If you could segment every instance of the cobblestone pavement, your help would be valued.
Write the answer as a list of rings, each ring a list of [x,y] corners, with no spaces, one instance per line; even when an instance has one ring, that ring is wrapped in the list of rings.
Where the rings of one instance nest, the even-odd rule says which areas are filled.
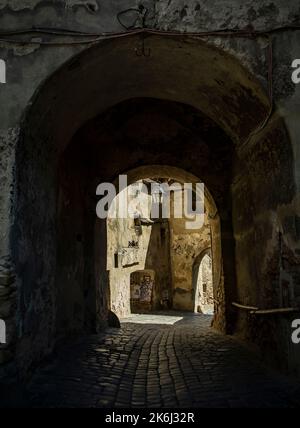
[[[174,314],[173,317],[158,315],[147,316],[137,315],[122,321],[122,329],[109,329],[100,335],[89,336],[59,351],[54,361],[46,365],[37,372],[29,388],[30,406],[41,407],[170,407],[234,407],[297,407],[299,400],[299,386],[282,376],[263,367],[248,350],[232,338],[220,335],[210,328],[211,318],[200,315],[186,315]]]

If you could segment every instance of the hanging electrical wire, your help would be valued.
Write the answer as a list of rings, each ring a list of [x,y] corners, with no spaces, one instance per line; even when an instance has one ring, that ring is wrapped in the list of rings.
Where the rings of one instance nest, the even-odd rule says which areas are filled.
[[[146,24],[148,17],[149,13],[149,9],[141,5],[137,8],[129,8],[122,11],[117,14],[117,19],[120,25],[126,30],[130,30],[138,28],[146,28]],[[132,13],[136,14],[136,15],[135,19],[131,25],[127,25],[122,21],[122,17],[126,16],[128,13]],[[140,25],[137,25],[138,21],[140,21]]]
[[[95,33],[83,32],[66,29],[54,28],[54,29],[39,27],[33,27],[28,29],[24,29],[4,31],[0,31],[0,42],[26,45],[37,44],[41,45],[54,46],[58,44],[64,45],[81,44],[92,44],[107,38],[124,37],[138,34],[167,36],[172,37],[197,37],[201,38],[208,37],[217,37],[226,38],[233,37],[254,39],[260,37],[267,37],[273,34],[288,31],[300,31],[300,25],[298,26],[285,26],[263,31],[259,30],[251,30],[247,29],[243,30],[235,29],[231,29],[195,32],[169,31],[146,28],[125,29],[125,31],[115,32],[101,32]],[[34,40],[13,39],[12,37],[23,35],[42,35],[55,36],[65,38],[65,37],[82,38],[82,40],[78,41],[72,40],[59,42],[55,41]],[[89,40],[84,39],[89,38]]]
[[[137,8],[130,8],[118,13],[117,20],[124,30],[120,32],[110,32],[90,33],[67,29],[34,27],[27,29],[0,31],[0,43],[26,46],[27,45],[36,45],[49,47],[53,47],[81,45],[92,45],[100,43],[104,40],[128,37],[136,35],[140,35],[142,39],[142,45],[141,49],[135,49],[137,56],[150,57],[151,50],[145,48],[145,40],[148,35],[153,35],[165,37],[180,38],[190,37],[203,39],[211,37],[224,38],[243,38],[254,39],[264,37],[268,39],[268,92],[270,107],[267,116],[261,124],[250,134],[242,145],[243,148],[254,136],[262,131],[267,125],[273,113],[274,108],[273,95],[273,44],[272,35],[279,33],[290,31],[300,31],[300,25],[292,25],[277,27],[266,31],[245,29],[246,30],[234,29],[211,30],[198,32],[165,31],[147,28],[146,22],[149,17],[149,10],[142,5]],[[125,24],[122,19],[129,13],[136,14],[133,21],[130,25]],[[55,37],[55,40],[42,40],[35,38],[31,35],[35,35]],[[30,40],[26,40],[14,37],[25,36],[31,36]],[[64,40],[67,38],[72,38],[72,40]],[[136,28],[139,20],[140,25]]]

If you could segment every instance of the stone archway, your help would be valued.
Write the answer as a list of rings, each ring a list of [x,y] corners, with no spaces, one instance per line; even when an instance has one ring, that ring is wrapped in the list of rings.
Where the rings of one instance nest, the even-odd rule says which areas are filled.
[[[194,305],[194,312],[198,312],[211,315],[214,313],[214,289],[213,285],[214,281],[213,276],[213,262],[212,257],[211,250],[212,249],[208,248],[197,257],[194,263],[193,268],[193,283]]]
[[[269,114],[269,103],[264,90],[254,77],[231,56],[206,43],[193,38],[176,38],[152,35],[147,38],[153,53],[151,58],[137,58],[132,47],[141,40],[136,35],[106,41],[82,53],[51,76],[35,96],[24,120],[21,139],[17,147],[15,219],[12,242],[18,285],[18,352],[21,368],[25,370],[52,349],[57,339],[71,333],[97,330],[106,320],[109,298],[105,260],[105,224],[95,220],[95,188],[103,180],[112,181],[117,174],[141,166],[155,164],[182,167],[192,174],[202,176],[212,194],[218,210],[210,215],[216,241],[223,243],[217,252],[220,264],[223,259],[223,269],[214,276],[219,285],[215,300],[223,306],[219,309],[227,317],[221,317],[216,325],[222,331],[233,332],[237,323],[230,304],[239,295],[247,303],[268,300],[274,274],[267,263],[278,255],[276,232],[284,225],[285,213],[280,207],[291,205],[294,197],[293,152],[282,120],[275,115],[260,133],[248,138]],[[146,138],[149,130],[156,147],[149,143],[143,150],[131,142],[136,134],[137,129],[139,137]],[[128,122],[128,138],[122,140],[118,132],[118,120],[124,116]],[[190,143],[183,148],[179,140],[172,147],[173,125],[183,139],[188,135]],[[161,133],[155,137],[153,122],[147,122],[147,117],[159,124]],[[257,239],[262,247],[268,246],[267,254],[258,254]],[[242,317],[238,319],[241,328],[247,329],[246,320]],[[114,128],[105,128],[105,121],[115,124]],[[113,130],[114,145],[107,135]],[[166,142],[161,139],[162,131],[168,137]],[[278,193],[278,187],[285,187],[285,192]],[[269,175],[266,180],[266,164]],[[160,123],[162,115],[166,118]]]
[[[145,232],[141,237],[141,248],[133,258],[128,248],[124,249],[127,241],[137,234],[130,232],[134,224],[133,220],[124,219],[120,220],[116,219],[108,221],[107,240],[108,245],[107,256],[108,281],[107,286],[110,290],[111,309],[121,318],[130,314],[129,296],[130,292],[130,273],[135,272],[138,266],[142,269],[154,269],[156,273],[157,292],[153,304],[153,309],[162,309],[161,299],[164,289],[167,293],[169,302],[166,306],[176,310],[193,311],[194,300],[192,284],[193,274],[193,266],[197,261],[197,254],[209,244],[214,256],[214,276],[216,280],[213,285],[216,295],[220,295],[220,300],[216,304],[216,311],[214,324],[218,326],[226,323],[225,285],[222,279],[223,266],[220,236],[220,220],[215,202],[208,188],[205,185],[204,203],[205,209],[203,226],[192,229],[186,228],[186,219],[176,219],[172,217],[167,220],[169,232],[163,246],[161,240],[161,223],[155,224],[151,227],[147,226]],[[196,190],[196,184],[201,183],[202,179],[180,168],[167,165],[146,165],[125,172],[128,186],[149,179],[170,182],[175,182],[180,185],[191,183]],[[117,268],[114,260],[121,244],[126,254],[118,257]],[[118,177],[112,181],[118,190]],[[102,247],[102,253],[106,254],[106,248]],[[202,194],[197,195],[202,198]]]

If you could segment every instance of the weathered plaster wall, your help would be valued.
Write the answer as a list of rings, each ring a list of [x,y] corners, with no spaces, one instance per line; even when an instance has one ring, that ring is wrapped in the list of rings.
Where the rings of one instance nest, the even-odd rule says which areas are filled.
[[[5,373],[1,368],[6,363],[11,360],[14,356],[17,337],[15,327],[15,321],[17,305],[17,293],[15,272],[10,249],[10,231],[12,223],[13,197],[13,186],[14,182],[13,175],[13,171],[15,160],[14,152],[17,139],[20,131],[16,128],[11,128],[6,132],[0,132],[0,319],[4,320],[6,324],[6,344],[0,344],[0,377]]]
[[[299,307],[299,291],[298,287],[299,275],[299,235],[297,231],[297,221],[298,215],[296,187],[294,172],[291,167],[294,163],[294,155],[291,147],[287,141],[287,134],[285,130],[279,132],[274,130],[279,119],[275,118],[265,130],[263,135],[246,148],[241,156],[244,160],[244,166],[251,177],[250,183],[246,183],[242,176],[245,172],[238,172],[237,180],[233,186],[234,202],[233,216],[235,228],[236,251],[239,255],[237,267],[238,281],[238,297],[239,301],[262,308]],[[292,344],[290,339],[291,321],[297,315],[285,316],[253,316],[249,318],[247,314],[239,313],[237,328],[238,334],[259,345],[264,344],[263,357],[270,362],[295,370],[295,356],[289,361],[290,356],[299,351]],[[284,283],[289,288],[285,293],[280,286]],[[249,204],[249,194],[252,200]],[[248,222],[251,217],[254,222]]]
[[[133,250],[135,254],[133,254],[129,261],[125,255],[120,257],[120,265],[118,269],[111,267],[109,274],[111,302],[111,308],[120,318],[128,316],[131,312],[130,303],[130,276],[133,272],[145,270],[152,270],[155,274],[155,287],[153,291],[153,295],[152,310],[161,309],[160,304],[163,289],[170,289],[171,283],[170,258],[170,248],[168,235],[166,235],[166,240],[162,243],[161,234],[161,224],[157,223],[153,226],[143,227],[143,234],[139,240],[139,249]],[[132,238],[132,234],[130,230],[133,226],[127,224],[124,229],[120,225],[120,221],[114,221],[114,225],[110,224],[108,237],[109,247],[108,253],[111,258],[119,247],[128,252],[128,243],[130,238]],[[123,246],[119,241],[117,247],[109,238],[112,237],[120,237],[126,242]]]
[[[119,207],[120,201],[125,196],[122,194],[128,192],[127,203],[132,206],[133,211],[146,215],[149,204],[150,197],[145,193],[134,194],[134,186],[130,186],[115,198],[117,218],[108,218],[107,223],[107,240],[108,244],[107,253],[107,268],[109,274],[111,305],[111,309],[118,317],[123,318],[131,314],[130,301],[130,274],[136,271],[145,269],[147,260],[148,250],[153,230],[153,226],[141,227],[136,230],[134,218],[118,218],[120,211]],[[133,248],[129,244],[133,242],[137,243],[137,247]],[[116,264],[116,256],[117,258],[117,267]]]
[[[162,29],[174,29],[179,27],[188,31],[197,31],[227,29],[240,29],[251,28],[257,30],[268,30],[278,26],[297,24],[299,17],[299,5],[295,0],[288,3],[282,0],[268,1],[264,2],[258,1],[248,0],[241,2],[238,0],[193,0],[187,3],[183,0],[172,0],[170,1],[158,0],[156,7],[158,14],[158,22]]]
[[[208,218],[206,213],[205,218],[205,223],[201,229],[193,231],[186,228],[186,219],[179,219],[173,218],[170,220],[171,242],[171,257],[173,290],[173,307],[176,309],[183,310],[194,311],[194,305],[195,293],[193,279],[193,266],[196,258],[211,246],[211,233]]]
[[[163,290],[167,289],[171,297],[172,292],[172,284],[170,258],[170,235],[169,231],[168,220],[164,221],[157,218],[151,226],[151,222],[137,227],[133,219],[110,218],[108,221],[108,234],[107,269],[109,270],[111,305],[111,309],[120,317],[126,317],[131,313],[130,302],[130,276],[133,272],[151,269],[155,274],[155,286],[153,292],[152,310],[159,309]],[[143,191],[137,195],[129,196],[129,202],[134,212],[138,212],[143,219],[147,219],[146,222],[150,219],[151,198],[150,194]],[[134,241],[139,244],[137,248],[129,248],[129,243]],[[118,267],[115,266],[115,258],[118,253]],[[116,205],[122,196],[118,195],[116,199]],[[133,185],[128,188],[133,190]]]
[[[161,301],[164,291],[167,290],[170,300],[170,304],[174,309],[181,310],[193,311],[195,294],[193,279],[193,267],[196,257],[211,246],[211,233],[207,214],[203,227],[194,231],[186,228],[187,218],[180,219],[174,218],[173,193],[171,199],[170,219],[164,221],[160,220],[152,226],[141,226],[141,232],[137,234],[133,219],[123,219],[117,218],[108,220],[108,267],[110,278],[111,309],[121,318],[130,315],[130,274],[138,270],[150,269],[155,272],[155,282],[154,297],[152,309],[161,309]],[[145,194],[132,199],[131,203],[136,199],[136,204],[147,219],[146,208],[149,204],[150,197]],[[127,246],[133,241],[138,242],[138,248],[132,249]],[[119,251],[118,268],[115,267],[115,258]],[[116,198],[117,202],[120,196]]]

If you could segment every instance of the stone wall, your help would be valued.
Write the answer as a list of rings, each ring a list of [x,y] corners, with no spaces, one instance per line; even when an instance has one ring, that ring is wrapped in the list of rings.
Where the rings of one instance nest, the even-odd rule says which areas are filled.
[[[205,216],[206,220],[201,230],[192,231],[186,228],[186,219],[176,219],[172,214],[170,220],[160,221],[152,226],[142,227],[141,234],[137,234],[135,229],[134,220],[120,219],[109,219],[108,224],[108,267],[110,278],[111,309],[121,318],[130,315],[130,276],[133,272],[151,269],[155,274],[155,285],[152,310],[162,309],[161,302],[165,289],[168,293],[171,307],[177,310],[194,311],[195,292],[194,275],[194,263],[197,257],[211,246],[211,235],[207,215]],[[139,245],[137,249],[128,248],[128,243],[137,240]],[[118,254],[118,267],[114,266]]]
[[[170,256],[170,242],[168,226],[168,221],[164,222],[160,220],[156,221],[150,219],[151,196],[145,192],[138,191],[138,193],[132,196],[129,195],[136,187],[132,185],[128,187],[129,199],[128,204],[131,205],[133,212],[140,216],[136,221],[132,218],[108,218],[108,235],[107,268],[109,273],[111,304],[111,309],[120,317],[126,317],[131,313],[130,302],[130,278],[132,273],[149,269],[153,270],[155,274],[155,285],[152,309],[159,309],[162,292],[162,289],[171,289]],[[122,196],[122,192],[115,199],[117,206]],[[136,247],[132,247],[132,243],[137,243]],[[143,181],[136,185],[143,185]]]
[[[194,311],[195,293],[195,287],[193,275],[194,273],[194,263],[197,257],[211,246],[211,231],[207,215],[206,215],[203,227],[199,230],[192,230],[186,229],[186,219],[176,219],[172,218],[170,222],[171,238],[171,252],[172,274],[172,279],[174,292],[173,297],[173,307],[176,309],[183,310]]]

